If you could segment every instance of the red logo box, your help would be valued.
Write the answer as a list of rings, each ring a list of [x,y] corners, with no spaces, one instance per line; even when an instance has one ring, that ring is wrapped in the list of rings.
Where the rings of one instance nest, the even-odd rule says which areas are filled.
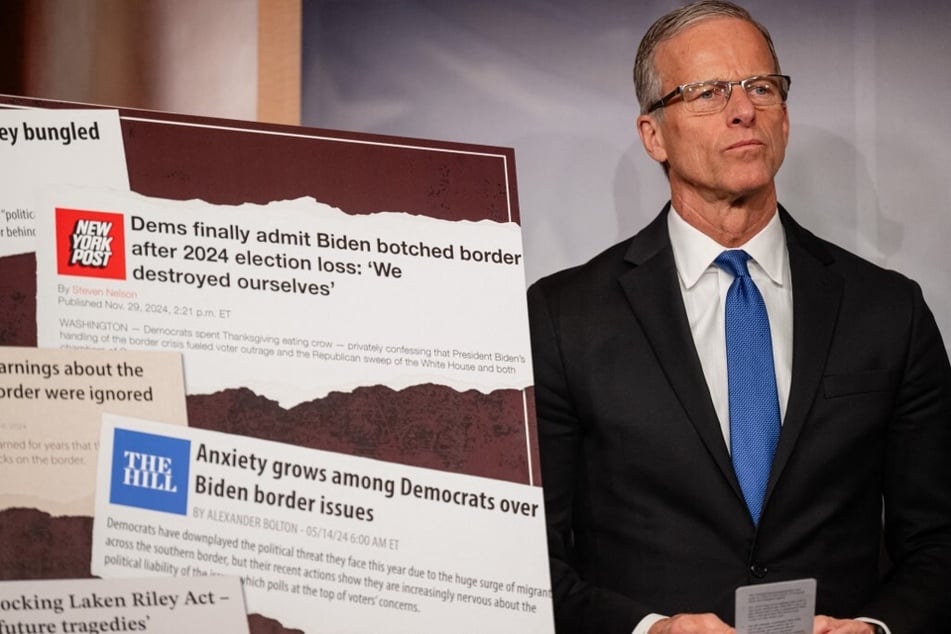
[[[126,265],[124,231],[124,218],[123,214],[94,211],[56,208],[56,219],[57,270],[58,274],[126,280]]]

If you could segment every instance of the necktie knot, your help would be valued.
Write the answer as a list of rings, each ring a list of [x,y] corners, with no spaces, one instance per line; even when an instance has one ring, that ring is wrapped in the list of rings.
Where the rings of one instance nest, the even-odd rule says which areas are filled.
[[[730,273],[735,277],[745,277],[749,276],[748,261],[752,258],[746,251],[738,249],[724,251],[713,261],[718,267]]]

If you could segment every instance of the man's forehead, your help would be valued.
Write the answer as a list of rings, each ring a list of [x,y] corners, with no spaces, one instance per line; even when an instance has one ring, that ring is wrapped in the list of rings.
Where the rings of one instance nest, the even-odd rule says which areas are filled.
[[[775,72],[772,56],[766,39],[754,24],[738,18],[717,16],[699,20],[673,36],[659,43],[654,56],[654,65],[665,85],[671,86],[690,81],[710,79],[738,79],[754,74]]]

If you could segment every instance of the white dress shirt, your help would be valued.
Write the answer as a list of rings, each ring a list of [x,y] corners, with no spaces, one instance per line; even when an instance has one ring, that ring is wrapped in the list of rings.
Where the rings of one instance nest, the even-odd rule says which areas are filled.
[[[672,209],[668,216],[668,228],[681,291],[694,342],[728,450],[730,445],[728,387],[725,330],[725,298],[733,279],[732,275],[712,263],[726,248],[686,222]],[[785,414],[791,380],[793,302],[790,270],[784,232],[777,212],[763,229],[744,244],[734,248],[744,250],[752,257],[748,264],[751,277],[763,296],[769,319],[781,421]]]

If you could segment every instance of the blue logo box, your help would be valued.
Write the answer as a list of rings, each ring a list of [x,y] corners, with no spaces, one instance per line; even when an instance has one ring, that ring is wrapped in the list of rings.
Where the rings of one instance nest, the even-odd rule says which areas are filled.
[[[186,515],[190,460],[190,440],[174,438],[124,429],[116,428],[114,432],[111,476],[110,503],[182,515]]]

